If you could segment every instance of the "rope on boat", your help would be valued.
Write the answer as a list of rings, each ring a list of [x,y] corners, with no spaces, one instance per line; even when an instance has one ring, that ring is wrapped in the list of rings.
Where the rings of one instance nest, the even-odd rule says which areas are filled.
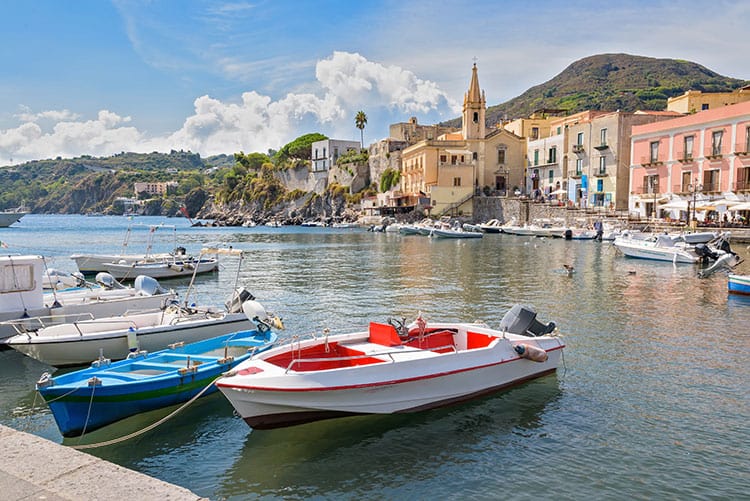
[[[197,394],[178,408],[160,420],[140,430],[118,438],[98,443],[70,446],[72,449],[79,450],[83,450],[97,448],[112,445],[134,438],[150,431],[172,418],[200,397],[217,381],[226,376],[222,374],[213,380]]]

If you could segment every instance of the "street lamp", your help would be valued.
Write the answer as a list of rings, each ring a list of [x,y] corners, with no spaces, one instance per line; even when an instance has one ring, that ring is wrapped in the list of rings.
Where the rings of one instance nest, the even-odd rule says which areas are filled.
[[[695,213],[696,211],[696,197],[697,193],[703,189],[703,184],[690,184],[688,187],[690,192],[692,195],[692,222],[690,219],[690,213],[688,213],[688,220],[689,218],[688,224],[690,227],[691,223],[695,223],[696,219]]]

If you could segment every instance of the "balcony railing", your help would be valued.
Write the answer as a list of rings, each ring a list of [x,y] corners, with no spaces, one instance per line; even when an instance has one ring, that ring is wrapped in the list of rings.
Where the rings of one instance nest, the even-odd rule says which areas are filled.
[[[687,163],[692,163],[696,160],[693,157],[693,156],[692,152],[678,152],[676,157],[678,161],[684,164]]]
[[[572,151],[575,153],[583,153],[584,151],[584,146],[581,144],[574,144],[572,147]]]
[[[706,192],[718,192],[719,190],[719,183],[703,183],[703,191]]]
[[[750,155],[750,141],[749,141],[745,143],[738,143],[735,147],[734,151],[736,155],[740,155],[745,156]]]
[[[750,191],[750,180],[740,180],[735,183],[735,191]]]
[[[582,176],[582,171],[574,171],[571,173],[571,177],[574,178],[581,178]]]
[[[607,169],[597,169],[594,173],[594,177],[606,177],[608,174],[606,170]]]
[[[643,156],[645,157],[641,157],[641,159],[640,164],[645,167],[657,166],[663,164],[663,161],[662,161],[657,158],[653,158],[649,156]]]
[[[711,159],[715,159],[722,158],[722,155],[721,148],[716,146],[711,146],[707,148],[706,147],[705,156],[705,157]]]
[[[598,145],[595,145],[594,148],[601,151],[606,149],[610,147],[609,146],[606,142],[603,142]]]
[[[639,194],[657,195],[660,193],[658,184],[650,186],[647,184],[640,186],[634,186],[634,194]]]

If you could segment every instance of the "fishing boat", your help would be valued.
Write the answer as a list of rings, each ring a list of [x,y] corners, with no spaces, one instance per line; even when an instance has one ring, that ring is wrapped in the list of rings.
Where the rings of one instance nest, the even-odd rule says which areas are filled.
[[[384,414],[414,412],[449,405],[491,393],[555,371],[561,359],[564,344],[552,322],[545,324],[536,319],[536,312],[529,306],[515,305],[504,316],[497,331],[482,323],[428,323],[420,316],[409,326],[405,321],[391,320],[387,323],[370,323],[369,329],[358,332],[301,340],[266,351],[239,365],[226,377],[215,383],[250,427],[261,429],[281,427],[334,417],[361,414]]]
[[[29,213],[20,208],[15,209],[11,210],[0,211],[0,228],[8,227],[15,223],[20,221],[22,217],[23,217]]]
[[[750,275],[746,275],[728,274],[728,292],[733,294],[750,295]]]
[[[209,306],[192,306],[172,304],[163,309],[98,318],[86,318],[62,324],[41,327],[37,329],[28,329],[24,320],[8,321],[19,333],[7,339],[7,345],[25,355],[55,367],[64,367],[85,365],[103,354],[112,360],[125,359],[132,350],[157,351],[177,342],[189,343],[237,331],[250,329],[252,325],[241,307],[237,308],[229,305],[236,305],[235,297],[253,298],[243,287],[234,292],[225,309]]]
[[[271,329],[271,324],[281,328],[279,319],[271,316],[255,301],[246,303],[246,307],[252,307],[255,328],[227,334],[188,344],[178,344],[153,353],[143,351],[134,353],[125,360],[114,362],[102,356],[85,369],[54,376],[44,372],[35,387],[47,403],[63,437],[78,436],[132,415],[188,401],[197,396],[202,396],[216,391],[213,381],[231,368],[272,346],[278,337]]]
[[[176,299],[177,295],[174,291],[162,288],[156,280],[145,276],[137,277],[132,287],[125,287],[109,275],[101,273],[96,278],[96,284],[85,281],[77,287],[60,290],[53,289],[45,294],[43,288],[46,266],[45,258],[37,255],[0,256],[0,346],[4,346],[5,339],[18,333],[17,329],[33,329],[80,319],[82,314],[93,318],[108,317],[122,314],[128,311],[135,311],[162,308]],[[15,327],[8,321],[16,321]]]

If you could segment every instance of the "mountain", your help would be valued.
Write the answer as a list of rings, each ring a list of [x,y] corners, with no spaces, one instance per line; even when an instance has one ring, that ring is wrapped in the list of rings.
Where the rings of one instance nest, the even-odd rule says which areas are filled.
[[[590,109],[616,111],[665,110],[668,98],[680,95],[689,90],[698,90],[706,92],[725,92],[734,90],[750,83],[742,80],[723,76],[696,63],[675,59],[661,59],[623,54],[601,54],[584,58],[574,62],[551,80],[530,88],[522,94],[504,103],[487,108],[486,122],[493,125],[505,118],[510,119],[528,117],[533,111],[543,109],[560,109],[573,113]],[[447,125],[460,126],[460,118],[449,121]]]

